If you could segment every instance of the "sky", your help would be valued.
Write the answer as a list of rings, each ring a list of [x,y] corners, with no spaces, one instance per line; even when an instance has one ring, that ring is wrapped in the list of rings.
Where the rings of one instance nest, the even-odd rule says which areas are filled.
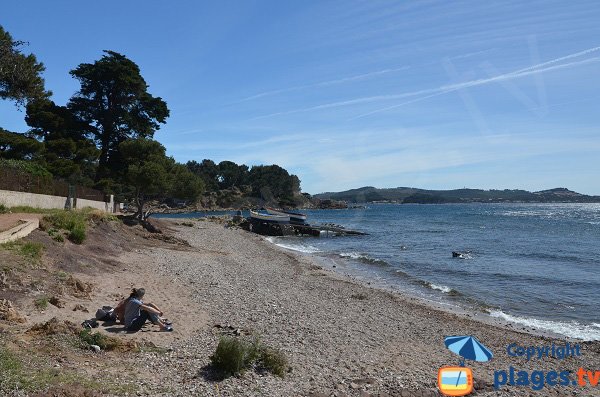
[[[433,189],[475,188],[492,189],[520,188],[534,191],[563,186],[582,193],[600,195],[600,1],[350,1],[204,1],[106,0],[99,2],[52,0],[21,0],[0,5],[0,23],[15,39],[30,42],[24,51],[34,53],[47,69],[43,75],[56,103],[63,106],[78,89],[78,83],[68,73],[79,64],[95,62],[105,49],[120,52],[138,64],[152,95],[164,98],[172,115],[154,136],[177,161],[228,160],[250,165],[277,164],[298,175],[304,192],[339,191],[363,186],[388,187],[406,186]],[[0,127],[17,132],[27,131],[23,112],[6,100],[0,103]]]

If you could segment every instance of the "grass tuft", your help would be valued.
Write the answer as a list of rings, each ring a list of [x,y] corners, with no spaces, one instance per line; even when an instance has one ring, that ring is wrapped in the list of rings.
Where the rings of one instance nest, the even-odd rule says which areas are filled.
[[[255,367],[265,370],[282,378],[290,369],[287,358],[282,351],[261,344],[258,337],[251,341],[228,336],[223,336],[219,341],[218,345],[214,354],[210,357],[211,363],[223,378],[231,376],[238,376],[250,368]]]
[[[38,310],[45,310],[48,306],[49,301],[47,297],[46,296],[43,296],[36,298],[34,302],[35,305]]]
[[[1,244],[0,245],[0,250],[6,250],[11,251],[25,258],[32,263],[36,263],[40,261],[45,246],[41,243],[35,242],[25,242],[22,240],[17,240]]]
[[[283,352],[279,350],[267,347],[264,347],[261,352],[260,362],[263,368],[269,372],[275,375],[283,378],[290,368],[287,358]]]
[[[83,342],[85,348],[89,348],[91,345],[95,345],[99,346],[102,350],[106,350],[108,351],[123,347],[123,343],[120,339],[108,336],[98,332],[93,332],[89,329],[85,329],[80,331],[79,335],[79,339]]]

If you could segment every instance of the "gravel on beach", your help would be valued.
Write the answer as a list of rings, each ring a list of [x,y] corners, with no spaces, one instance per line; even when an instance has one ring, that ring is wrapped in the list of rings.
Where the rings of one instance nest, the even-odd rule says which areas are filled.
[[[425,304],[417,299],[372,288],[334,273],[310,257],[286,251],[270,243],[260,236],[206,221],[193,221],[194,227],[176,226],[177,236],[188,241],[193,248],[187,250],[153,249],[146,252],[149,271],[155,271],[157,280],[173,282],[205,312],[203,316],[181,318],[167,313],[176,325],[183,322],[206,321],[204,325],[189,337],[170,340],[167,353],[148,353],[141,369],[153,375],[141,387],[147,395],[188,396],[437,396],[437,372],[440,367],[458,365],[458,357],[444,347],[444,335],[474,335],[495,353],[494,360],[486,363],[466,362],[474,374],[476,395],[484,396],[567,395],[600,396],[600,387],[548,386],[536,392],[529,386],[504,386],[497,391],[494,387],[494,371],[501,370],[552,371],[600,370],[600,342],[581,343],[581,356],[561,360],[549,358],[527,360],[523,357],[509,357],[506,348],[512,343],[527,347],[565,344],[564,340],[534,335],[514,326],[488,324]],[[216,382],[208,366],[221,335],[225,333],[258,335],[263,344],[284,351],[292,370],[283,378],[250,370],[239,376]]]

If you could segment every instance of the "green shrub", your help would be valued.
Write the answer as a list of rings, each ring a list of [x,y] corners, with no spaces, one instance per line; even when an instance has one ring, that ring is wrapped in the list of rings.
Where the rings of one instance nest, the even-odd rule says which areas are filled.
[[[210,357],[213,367],[224,377],[238,375],[255,365],[277,376],[282,377],[289,371],[289,366],[287,358],[284,353],[279,350],[266,346],[262,345],[257,337],[252,341],[226,336],[220,338],[215,353]]]
[[[284,377],[284,376],[289,370],[289,366],[287,358],[283,352],[279,350],[267,347],[264,347],[261,351],[260,362],[263,368],[271,373],[280,377]]]
[[[41,259],[42,254],[44,247],[43,243],[33,242],[27,242],[21,246],[21,254],[26,257],[36,261]]]
[[[86,237],[86,227],[87,226],[78,224],[71,229],[69,233],[69,240],[76,244],[82,244],[84,241]]]
[[[60,210],[45,216],[43,222],[46,228],[50,226],[49,234],[53,230],[59,229],[51,236],[58,241],[64,241],[64,237],[54,237],[59,235],[58,231],[63,230],[67,231],[69,240],[76,244],[82,244],[86,237],[87,219],[91,211],[77,210],[68,211]]]
[[[33,242],[24,242],[21,240],[15,240],[17,241],[8,242],[0,245],[0,249],[3,249],[15,252],[29,260],[31,262],[38,262],[41,258],[44,247],[43,243]]]
[[[52,229],[48,230],[48,235],[54,240],[58,242],[64,242],[64,237],[62,233],[58,230],[54,228],[50,228]]]
[[[11,213],[35,213],[48,214],[53,213],[58,211],[62,211],[63,210],[37,208],[29,206],[15,206],[10,208]]]
[[[118,339],[113,337],[108,336],[98,332],[93,332],[89,329],[85,329],[79,332],[79,338],[84,344],[86,348],[92,345],[97,345],[103,350],[113,350],[121,346],[122,342]]]
[[[46,296],[43,296],[36,298],[34,302],[35,305],[38,310],[45,310],[47,307],[49,302],[47,297]]]
[[[69,273],[63,271],[59,271],[56,273],[56,277],[61,281],[66,281],[69,277],[70,276]]]
[[[253,365],[259,357],[259,344],[258,340],[251,342],[244,340],[225,336],[220,339],[218,345],[214,354],[210,357],[212,365],[225,377],[240,374]]]
[[[3,204],[0,204],[0,214],[3,214],[8,212],[9,211],[7,207]]]

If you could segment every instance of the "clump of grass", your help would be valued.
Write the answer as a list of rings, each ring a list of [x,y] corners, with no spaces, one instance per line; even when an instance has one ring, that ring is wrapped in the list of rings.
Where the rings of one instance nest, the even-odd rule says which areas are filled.
[[[48,230],[49,235],[58,241],[65,241],[61,231],[65,230],[69,240],[76,244],[81,244],[85,241],[88,223],[97,223],[105,221],[113,221],[118,219],[115,216],[93,208],[86,208],[79,210],[72,210],[68,211],[62,210],[55,210],[44,217],[41,223],[42,228]]]
[[[0,214],[4,214],[8,212],[9,210],[4,204],[0,204]]]
[[[223,377],[227,377],[241,374],[246,370],[252,366],[257,359],[259,354],[259,344],[258,340],[251,342],[245,340],[232,337],[224,336],[219,341],[218,345],[214,354],[210,357],[212,365],[220,372]]]
[[[212,364],[222,377],[236,376],[253,367],[261,368],[282,378],[289,369],[288,360],[283,352],[261,344],[258,337],[251,341],[228,336],[225,336],[220,339],[215,352],[210,358]]]
[[[68,238],[73,242],[77,244],[82,244],[86,237],[86,227],[87,219],[86,214],[82,211],[72,210],[74,211],[58,211],[45,216],[43,219],[44,223],[51,226],[54,229],[63,230],[67,231]]]
[[[113,395],[135,395],[136,390],[134,386],[115,383],[108,379],[96,380],[88,378],[80,374],[46,366],[46,359],[40,360],[35,355],[28,352],[22,353],[14,353],[4,346],[0,345],[0,396],[12,395],[16,392],[19,396],[24,392],[28,395],[36,391],[49,390],[47,395],[59,395],[98,395],[90,391],[109,392]],[[27,359],[22,361],[18,354],[27,354]],[[64,393],[68,388],[68,393]]]
[[[0,249],[8,250],[16,253],[26,258],[31,262],[38,262],[41,258],[43,252],[44,246],[42,243],[34,242],[25,242],[21,240],[14,241],[8,242],[0,245]]]
[[[29,206],[14,206],[9,209],[10,212],[15,213],[32,213],[49,214],[57,212],[62,210],[51,209],[47,209],[37,208]]]
[[[88,329],[80,331],[79,336],[80,341],[83,343],[84,347],[88,348],[92,345],[98,345],[102,350],[106,350],[108,351],[116,349],[122,346],[123,344],[120,339],[108,336],[98,332],[93,332]]]
[[[64,281],[68,280],[69,276],[70,276],[69,273],[62,271],[58,271],[57,273],[56,271],[56,276],[58,279],[59,280],[64,282]]]
[[[76,244],[82,244],[84,241],[86,237],[86,225],[84,224],[77,224],[74,228],[70,230],[69,235],[69,240]]]
[[[36,298],[34,302],[35,305],[38,310],[44,310],[48,307],[49,301],[47,297],[45,296],[41,296],[37,298]]]
[[[275,375],[283,378],[288,371],[289,373],[289,364],[287,358],[283,352],[279,350],[272,348],[266,347],[261,350],[260,363],[264,369],[271,373]]]
[[[54,240],[58,242],[64,242],[64,237],[61,231],[54,228],[50,228],[52,229],[48,230],[48,235]]]

